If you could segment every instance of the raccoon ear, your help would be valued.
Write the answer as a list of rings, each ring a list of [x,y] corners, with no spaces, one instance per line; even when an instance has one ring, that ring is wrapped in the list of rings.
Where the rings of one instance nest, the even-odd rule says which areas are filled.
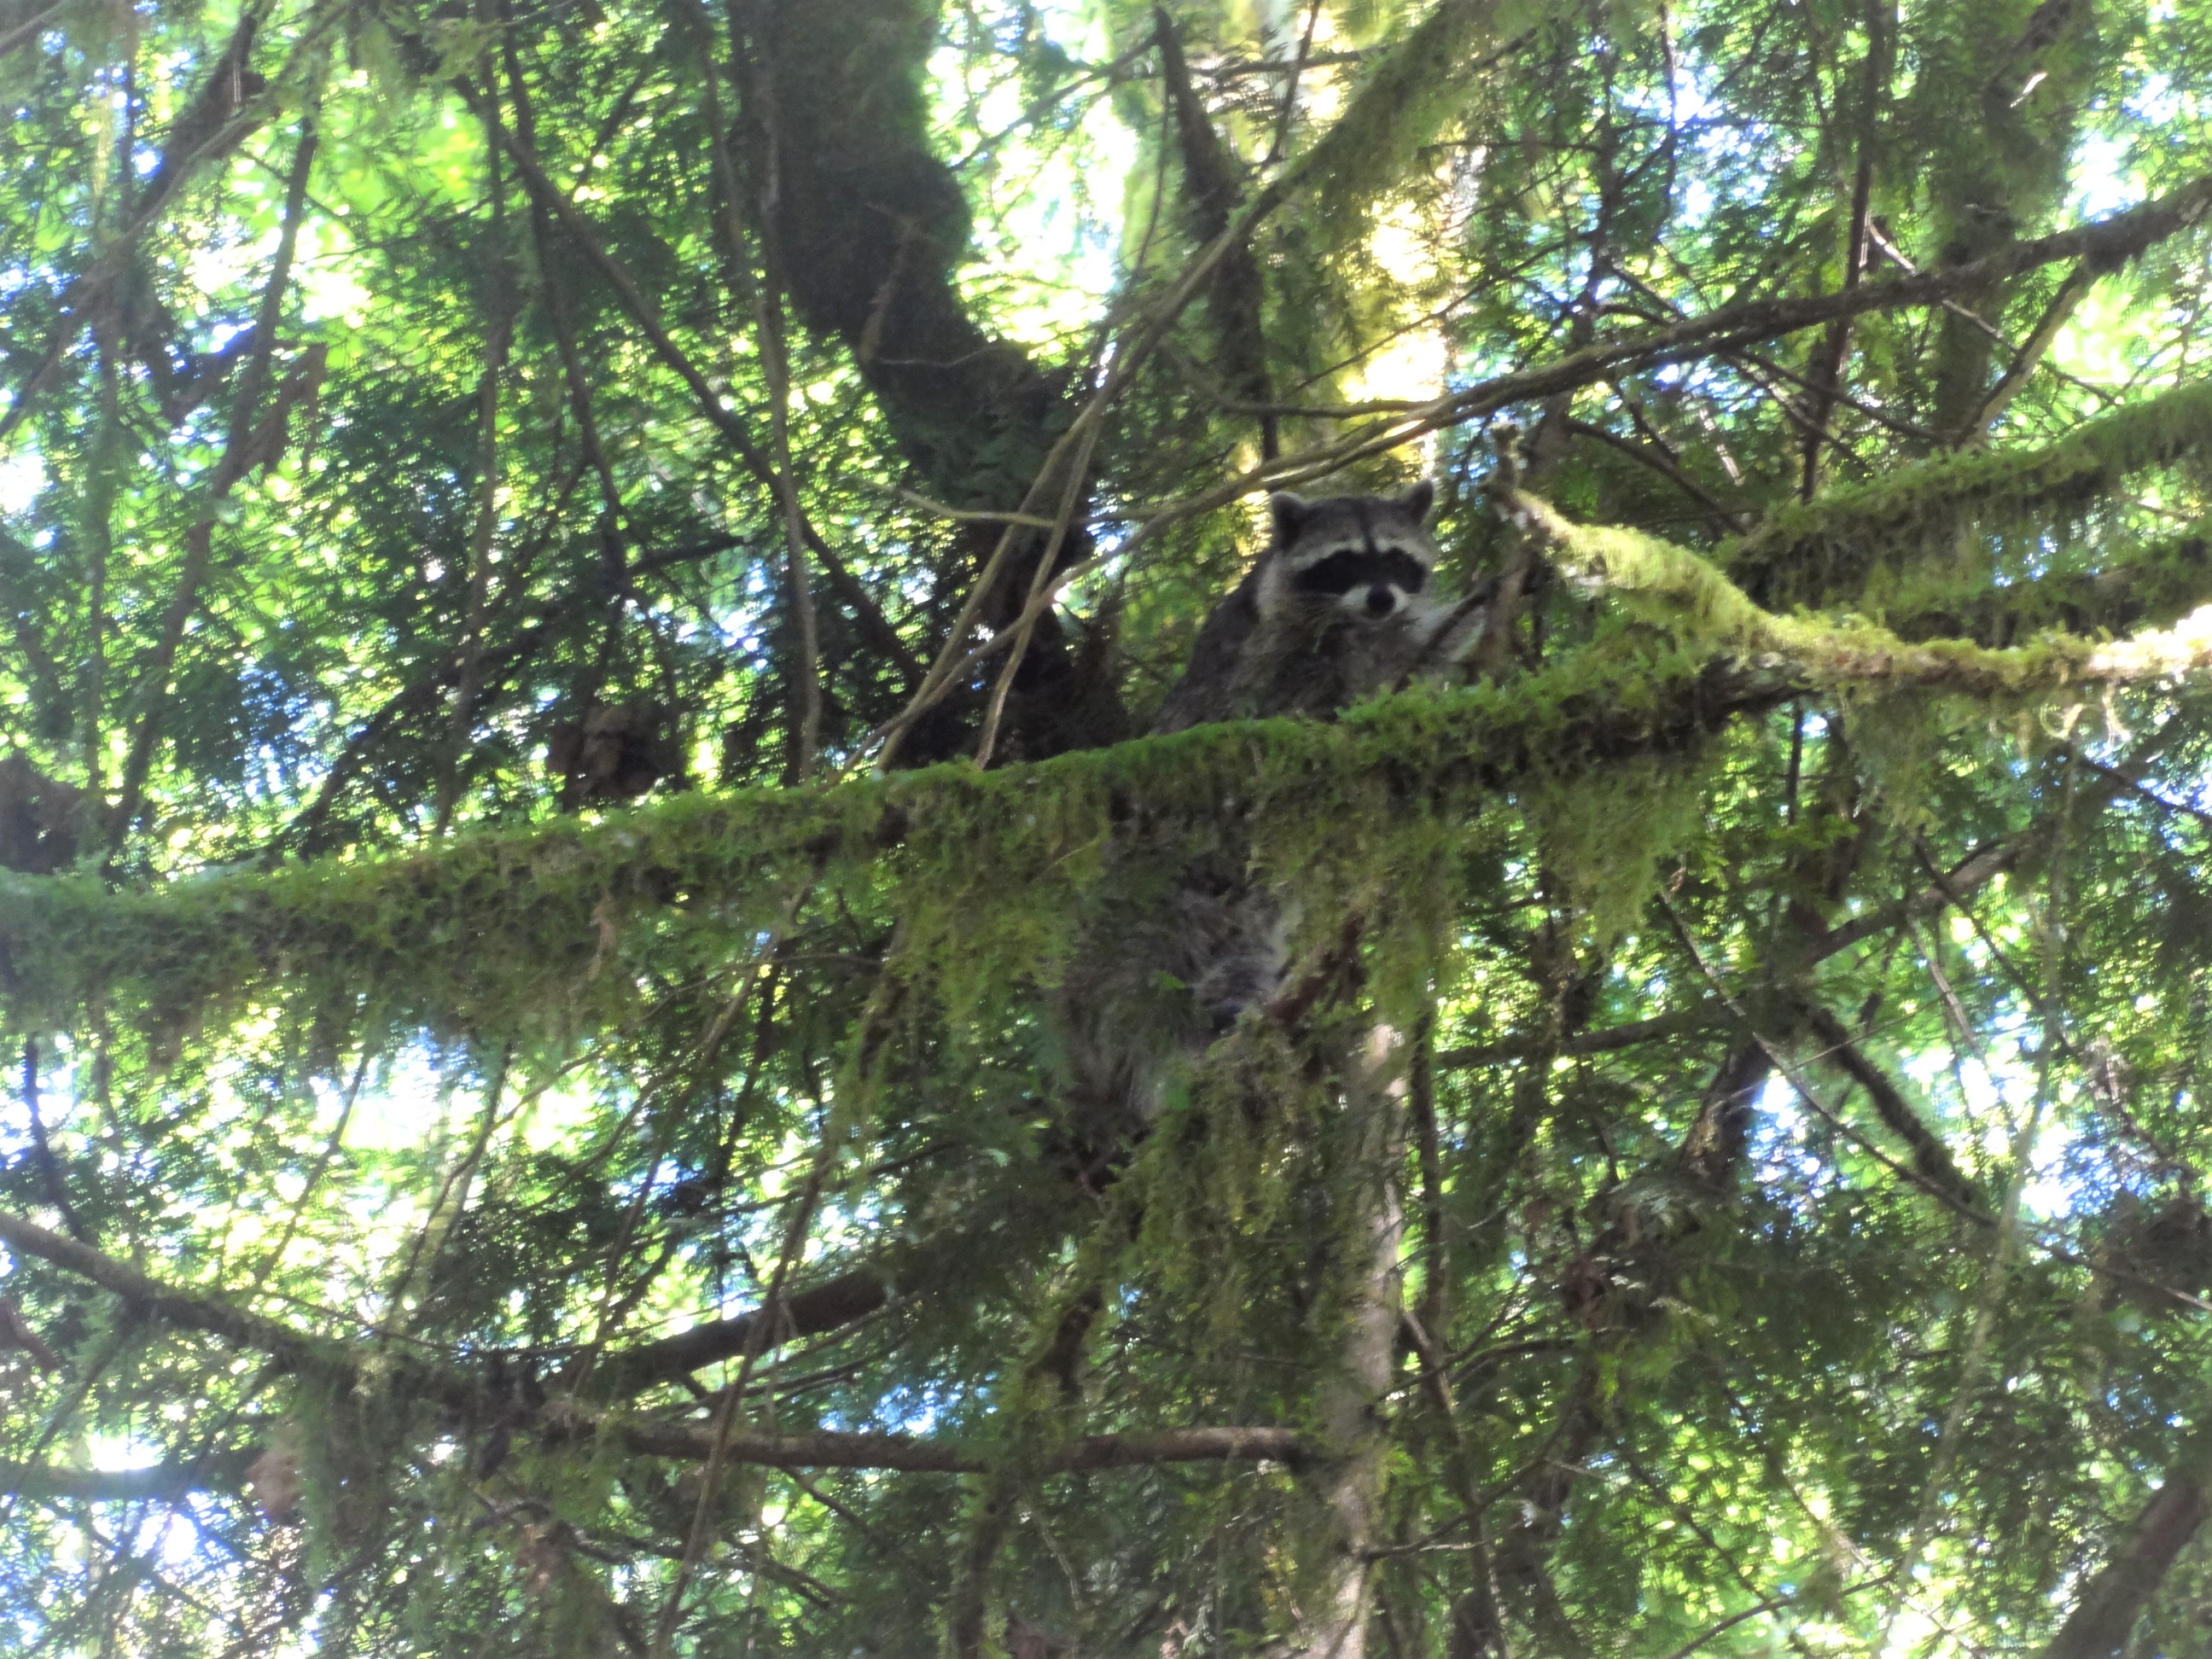
[[[1419,522],[1425,522],[1435,503],[1436,488],[1433,480],[1425,479],[1407,489],[1399,498],[1400,506]]]
[[[1294,541],[1310,512],[1311,503],[1305,498],[1290,491],[1278,491],[1270,495],[1268,501],[1274,539],[1277,547],[1285,547]]]

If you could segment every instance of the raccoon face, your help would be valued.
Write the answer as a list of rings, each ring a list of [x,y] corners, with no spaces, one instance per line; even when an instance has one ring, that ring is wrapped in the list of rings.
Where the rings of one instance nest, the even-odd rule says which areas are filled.
[[[1434,501],[1434,485],[1425,480],[1397,496],[1347,495],[1309,499],[1282,491],[1270,497],[1276,556],[1261,597],[1263,612],[1295,605],[1304,609],[1337,611],[1361,622],[1384,623],[1405,615],[1423,592],[1439,552],[1425,524]]]

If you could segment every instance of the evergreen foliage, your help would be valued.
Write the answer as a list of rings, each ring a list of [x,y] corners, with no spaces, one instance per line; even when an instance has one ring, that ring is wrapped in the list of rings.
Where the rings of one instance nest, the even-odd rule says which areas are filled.
[[[177,8],[0,0],[0,1031],[17,1085],[0,1106],[0,1642],[27,1655],[1630,1656],[2200,1654],[2212,1584],[2212,518],[2211,9],[2059,0],[1607,6],[1527,0],[257,0]],[[1255,554],[1265,489],[1374,489],[1434,476],[1449,580],[1489,607],[1468,668],[1318,720],[1231,720],[1144,735],[1208,611]],[[1103,1146],[1070,1121],[1056,1002],[1115,934],[1171,925],[1178,884],[1224,868],[1273,895],[1289,945],[1284,983],[1170,1077],[1146,1130]]]

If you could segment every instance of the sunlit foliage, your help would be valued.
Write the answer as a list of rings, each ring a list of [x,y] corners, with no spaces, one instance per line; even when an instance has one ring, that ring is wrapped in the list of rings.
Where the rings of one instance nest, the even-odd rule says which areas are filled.
[[[0,1],[0,1016],[14,1086],[0,1121],[0,1644],[26,1654],[1253,1655],[2180,1656],[2204,1651],[2212,1587],[2212,1240],[2203,1070],[2212,1033],[2212,532],[2211,6],[2083,0],[449,0]],[[1341,716],[1146,731],[1210,610],[1258,551],[1262,492],[1379,488],[1433,476],[1450,588],[1490,595],[1466,684],[1414,686]],[[1176,1084],[1149,1133],[1103,1151],[1068,1132],[1053,989],[1141,896],[1224,854],[1288,901],[1291,976]]]

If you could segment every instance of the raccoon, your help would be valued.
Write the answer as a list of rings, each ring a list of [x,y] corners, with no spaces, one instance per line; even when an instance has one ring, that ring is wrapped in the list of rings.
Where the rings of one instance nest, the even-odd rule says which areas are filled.
[[[1294,902],[1252,872],[1247,836],[1232,814],[1202,829],[1159,823],[1140,811],[1121,824],[1049,1024],[1060,1045],[1067,1126],[1080,1160],[1090,1166],[1118,1155],[1158,1114],[1170,1083],[1246,1012],[1276,995],[1285,975]],[[1447,604],[1431,591],[1439,550],[1427,527],[1435,488],[1425,481],[1395,496],[1271,497],[1272,544],[1239,586],[1217,605],[1200,629],[1188,667],[1151,726],[1157,734],[1228,720],[1285,715],[1324,718],[1418,676],[1448,673],[1482,634],[1481,598]]]
[[[1164,733],[1211,721],[1288,714],[1327,716],[1423,672],[1444,672],[1480,635],[1481,610],[1439,603],[1430,590],[1439,550],[1426,526],[1435,500],[1434,484],[1425,480],[1397,496],[1346,495],[1312,499],[1282,491],[1271,497],[1272,544],[1241,584],[1216,607],[1201,627],[1186,672],[1167,698],[1151,729]]]

